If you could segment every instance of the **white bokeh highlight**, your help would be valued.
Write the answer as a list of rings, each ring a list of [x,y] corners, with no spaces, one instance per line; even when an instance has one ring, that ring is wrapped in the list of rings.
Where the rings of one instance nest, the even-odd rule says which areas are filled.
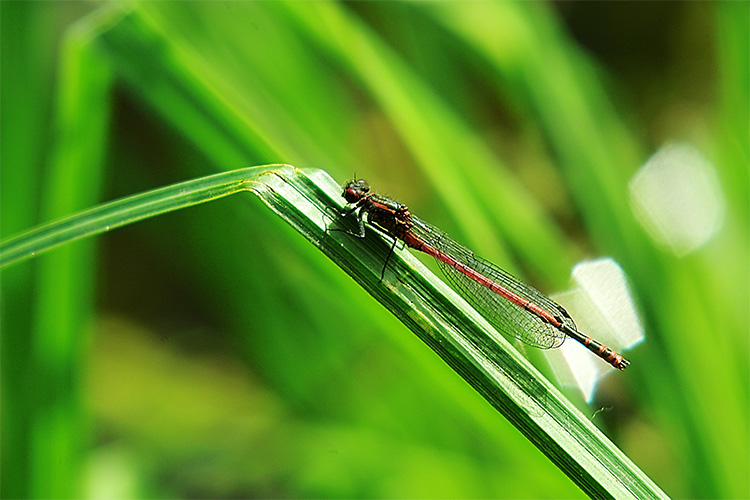
[[[635,304],[622,268],[611,257],[577,264],[572,273],[573,289],[551,297],[566,309],[574,319],[579,330],[627,357],[623,350],[628,349],[644,339],[645,335],[642,323],[636,311]],[[548,358],[559,381],[563,384],[578,388],[586,401],[591,401],[598,381],[608,374],[618,372],[579,343],[569,338],[559,349],[547,351]]]
[[[722,224],[725,211],[725,202],[714,167],[692,145],[676,143],[664,146],[652,156],[634,176],[629,184],[630,201],[634,215],[655,242],[678,256],[683,256],[695,250],[710,240]]]

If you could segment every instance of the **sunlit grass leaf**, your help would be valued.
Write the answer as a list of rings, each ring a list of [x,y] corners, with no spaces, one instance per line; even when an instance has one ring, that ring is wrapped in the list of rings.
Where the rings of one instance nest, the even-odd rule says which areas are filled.
[[[252,192],[356,280],[376,299],[394,314],[508,419],[577,484],[592,497],[639,498],[663,498],[663,493],[521,356],[462,300],[404,249],[398,250],[390,261],[385,277],[381,282],[382,263],[391,243],[371,230],[363,241],[346,233],[352,229],[334,215],[341,209],[339,186],[322,171],[302,172],[290,166],[266,166],[221,174],[182,183],[107,204],[30,234],[3,246],[3,256],[9,246],[15,261],[41,253],[55,246],[153,216],[243,191]],[[10,263],[11,259],[3,257],[0,262]]]

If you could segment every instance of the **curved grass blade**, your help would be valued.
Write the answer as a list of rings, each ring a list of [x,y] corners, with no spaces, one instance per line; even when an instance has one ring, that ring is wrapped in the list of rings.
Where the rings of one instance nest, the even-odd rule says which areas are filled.
[[[44,225],[18,236],[9,239],[0,245],[0,268],[4,267],[43,253],[60,245],[82,238],[95,235],[144,219],[224,197],[238,192],[250,190],[249,184],[256,178],[282,165],[261,166],[227,172],[172,185],[103,204],[65,219]]]
[[[198,179],[115,201],[22,235],[0,246],[0,261],[4,267],[65,243],[96,234],[146,218],[244,191],[250,191],[322,251],[395,315],[499,411],[588,495],[597,498],[667,498],[665,494],[641,471],[474,310],[405,249],[397,248],[381,281],[382,264],[392,244],[374,231],[368,231],[364,240],[345,233],[356,228],[341,226],[355,222],[334,217],[343,205],[338,184],[322,171],[303,172],[291,166],[270,165],[234,171]]]

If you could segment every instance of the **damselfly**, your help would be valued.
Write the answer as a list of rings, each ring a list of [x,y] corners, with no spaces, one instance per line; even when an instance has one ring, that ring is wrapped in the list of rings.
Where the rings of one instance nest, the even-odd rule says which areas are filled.
[[[435,258],[452,286],[478,310],[486,314],[486,319],[501,332],[514,337],[529,345],[544,349],[559,347],[567,337],[571,337],[617,369],[624,370],[630,362],[615,351],[578,331],[573,320],[564,308],[532,287],[524,284],[497,266],[476,256],[469,249],[458,243],[443,232],[411,214],[407,206],[388,198],[370,192],[370,187],[364,179],[350,181],[343,186],[343,196],[352,207],[341,214],[345,217],[357,212],[361,233],[363,237],[365,220],[394,239],[392,250],[399,239],[409,247],[427,253]]]

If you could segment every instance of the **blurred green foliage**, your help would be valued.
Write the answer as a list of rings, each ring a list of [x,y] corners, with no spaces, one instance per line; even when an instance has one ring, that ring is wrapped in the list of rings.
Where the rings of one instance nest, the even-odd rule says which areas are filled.
[[[564,288],[571,265],[582,258],[612,255],[628,273],[646,323],[648,340],[631,353],[632,368],[605,381],[592,408],[612,408],[593,419],[670,496],[747,498],[748,442],[748,123],[748,3],[381,3],[179,2],[123,4],[0,2],[1,238],[111,198],[216,171],[274,162],[324,168],[343,181],[355,172],[495,262],[525,275],[544,291]],[[2,497],[581,497],[578,489],[432,353],[328,260],[253,199],[233,197],[125,228],[98,239],[71,245],[2,272]],[[635,220],[628,204],[627,182],[652,151],[672,139],[693,143],[715,164],[728,208],[721,232],[698,251],[679,259],[652,242]]]

